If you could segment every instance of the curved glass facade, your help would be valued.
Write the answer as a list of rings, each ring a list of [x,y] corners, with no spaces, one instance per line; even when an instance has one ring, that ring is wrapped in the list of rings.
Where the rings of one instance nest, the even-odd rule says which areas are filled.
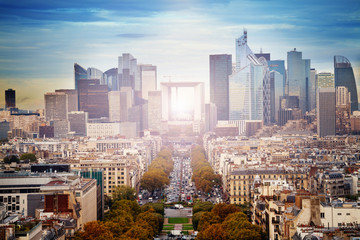
[[[229,120],[263,120],[266,125],[270,120],[270,76],[266,60],[262,56],[258,59],[247,45],[247,32],[243,32],[245,34],[236,40],[236,71],[229,77]]]
[[[75,89],[78,89],[78,83],[80,79],[87,79],[87,70],[82,67],[76,63],[75,62],[74,67],[75,84]]]
[[[351,95],[351,112],[359,110],[358,109],[358,99],[356,83],[352,67],[350,62],[346,57],[342,56],[334,56],[334,63],[335,83],[335,87],[342,86],[343,86],[347,87]]]

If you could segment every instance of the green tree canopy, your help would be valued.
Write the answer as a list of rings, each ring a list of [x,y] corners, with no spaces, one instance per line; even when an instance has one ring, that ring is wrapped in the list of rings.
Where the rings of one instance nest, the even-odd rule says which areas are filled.
[[[33,162],[37,162],[37,160],[36,156],[32,153],[25,153],[20,156],[20,160],[30,160],[28,161],[35,163]]]
[[[112,197],[114,201],[121,200],[136,200],[136,192],[134,188],[124,185],[120,185],[115,188],[112,194]]]
[[[5,156],[3,160],[5,162],[3,163],[9,164],[13,162],[19,163],[19,158],[15,155],[9,155]]]

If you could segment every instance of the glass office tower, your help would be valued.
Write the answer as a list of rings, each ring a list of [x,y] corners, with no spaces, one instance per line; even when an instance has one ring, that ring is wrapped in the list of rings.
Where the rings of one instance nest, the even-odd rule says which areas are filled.
[[[75,85],[75,89],[78,89],[78,83],[80,79],[87,79],[87,70],[82,67],[76,63],[74,65],[74,69]]]
[[[342,86],[343,86],[347,87],[351,95],[351,113],[358,110],[358,100],[357,89],[354,75],[352,67],[350,62],[346,57],[342,56],[334,56],[334,63],[335,83],[335,87]]]
[[[247,32],[244,30],[244,35],[237,39],[236,40],[236,71],[230,76],[229,83],[229,120],[264,120],[265,124],[270,121],[270,76],[266,60],[262,56],[259,60],[253,53],[247,44]]]
[[[229,120],[229,77],[232,72],[232,56],[227,54],[220,54],[216,55],[210,55],[210,102],[214,103],[217,109],[217,120]]]
[[[302,52],[298,52],[295,48],[294,50],[287,53],[288,75],[287,74],[288,80],[288,96],[299,96],[299,107],[304,114],[308,109],[308,87],[310,75],[310,60],[306,59],[302,59]]]

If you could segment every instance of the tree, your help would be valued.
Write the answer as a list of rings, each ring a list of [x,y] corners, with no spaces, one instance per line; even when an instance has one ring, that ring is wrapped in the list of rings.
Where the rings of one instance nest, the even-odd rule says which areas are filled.
[[[210,225],[214,224],[221,223],[221,220],[219,216],[214,214],[213,212],[204,212],[202,215],[198,224],[197,230],[200,231],[202,231],[209,227]]]
[[[121,186],[117,186],[113,192],[112,196],[114,201],[119,200],[136,200],[136,192],[134,188],[124,185],[119,185]]]
[[[151,227],[147,222],[143,221],[137,221],[136,224],[132,225],[130,229],[125,233],[125,237],[127,237],[136,239],[141,240],[149,240],[153,239],[154,234]]]
[[[156,214],[154,209],[150,209],[150,210],[139,214],[136,220],[138,220],[135,222],[137,222],[141,220],[147,222],[151,227],[154,233],[154,234],[158,234],[161,232],[162,228],[161,229],[159,228],[160,224],[159,220],[160,220]]]
[[[214,224],[212,225],[211,225],[203,231],[199,232],[199,233],[196,239],[201,240],[206,240],[210,239],[215,240],[225,240],[229,239],[228,234],[223,228],[221,224]]]
[[[232,213],[239,212],[241,211],[241,208],[235,205],[230,204],[220,203],[221,204],[216,204],[212,210],[212,213],[220,217],[221,221],[224,221],[227,216]],[[246,216],[245,213],[244,215]]]
[[[111,211],[106,215],[106,219],[110,220],[118,215],[119,213],[124,212],[129,213],[135,220],[139,213],[141,213],[141,209],[137,202],[136,201],[126,200],[119,200],[121,201],[116,201],[112,206]]]
[[[113,235],[111,231],[105,226],[103,222],[97,221],[91,221],[93,222],[89,222],[84,225],[84,231],[77,233],[75,239],[78,240],[109,240],[113,239]]]
[[[37,160],[36,156],[32,153],[25,153],[20,156],[20,160],[28,160],[33,163],[37,162]]]
[[[160,203],[146,203],[145,205],[141,206],[141,211],[144,212],[145,212],[151,209],[152,208],[156,211],[154,212],[161,214],[163,217],[164,215],[164,204]]]
[[[249,240],[251,239],[258,240],[262,239],[262,231],[260,227],[252,224],[249,222],[247,216],[242,212],[234,212],[236,213],[229,214],[226,218],[222,224],[222,225],[225,230],[229,235],[229,239],[234,240]]]
[[[195,231],[198,230],[198,225],[200,220],[202,216],[206,211],[202,211],[194,213],[192,217],[192,221],[193,227]]]
[[[6,156],[5,156],[3,160],[5,164],[9,164],[13,162],[19,163],[19,158],[15,155],[8,155]]]
[[[152,169],[144,173],[144,174],[141,180],[141,186],[142,188],[148,190],[152,195],[155,189],[159,189],[163,186],[167,184],[169,184],[169,179],[168,177],[163,170],[159,169]]]
[[[209,211],[207,212],[211,211],[214,206],[213,203],[209,202],[197,202],[199,203],[195,203],[193,207],[193,214],[194,214],[201,211]]]

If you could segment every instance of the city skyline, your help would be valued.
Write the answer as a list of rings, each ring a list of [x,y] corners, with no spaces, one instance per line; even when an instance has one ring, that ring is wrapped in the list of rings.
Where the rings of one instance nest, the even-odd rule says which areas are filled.
[[[303,59],[311,59],[311,67],[316,68],[318,72],[333,72],[333,56],[342,55],[349,59],[353,66],[357,85],[360,81],[360,63],[359,2],[350,0],[345,4],[335,1],[329,1],[289,3],[284,1],[269,2],[259,1],[177,1],[170,4],[162,1],[154,1],[151,5],[141,1],[121,2],[108,1],[100,3],[90,1],[82,3],[69,2],[65,1],[52,3],[40,1],[30,3],[23,1],[18,2],[2,1],[0,7],[2,16],[0,21],[2,36],[0,44],[0,82],[1,86],[0,106],[5,106],[4,90],[10,88],[16,90],[17,106],[26,109],[44,108],[44,93],[53,91],[60,88],[74,88],[74,79],[73,66],[75,62],[86,68],[95,67],[104,72],[117,66],[117,57],[124,53],[130,53],[137,58],[139,63],[149,63],[157,66],[158,74],[158,83],[168,81],[170,75],[172,81],[200,81],[205,83],[207,102],[209,98],[209,54],[231,54],[235,63],[234,40],[241,36],[244,28],[248,30],[250,47],[256,54],[262,48],[264,52],[270,52],[272,60],[279,59],[286,60],[286,53],[295,48],[303,53]]]

